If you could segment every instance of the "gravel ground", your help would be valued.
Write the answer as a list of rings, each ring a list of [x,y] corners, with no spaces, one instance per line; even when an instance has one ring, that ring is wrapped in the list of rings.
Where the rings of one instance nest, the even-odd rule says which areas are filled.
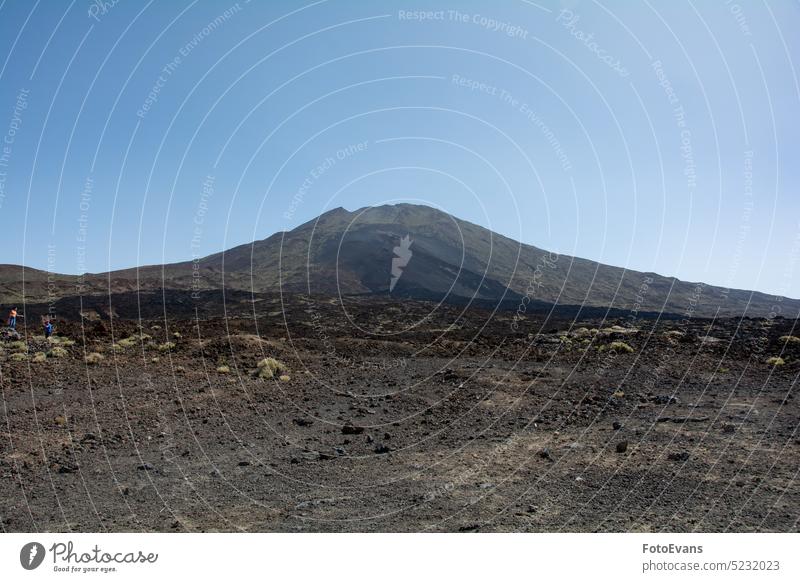
[[[5,342],[1,355],[2,405],[0,412],[0,524],[2,531],[738,531],[799,531],[800,406],[795,394],[800,363],[800,342],[782,336],[800,335],[793,320],[571,319],[533,315],[514,321],[513,313],[361,298],[346,300],[283,297],[230,309],[226,318],[59,322],[56,344],[28,335],[27,346]],[[268,356],[284,365],[272,378],[259,377],[257,363]],[[782,356],[783,366],[766,362],[771,356]]]

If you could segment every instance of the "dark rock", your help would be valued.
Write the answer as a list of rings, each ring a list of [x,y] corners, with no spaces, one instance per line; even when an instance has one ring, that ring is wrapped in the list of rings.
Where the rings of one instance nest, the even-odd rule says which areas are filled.
[[[657,404],[666,405],[679,402],[678,401],[677,397],[670,395],[657,395],[653,397],[652,396],[651,401]]]
[[[656,421],[660,423],[663,422],[683,423],[692,422],[705,422],[709,420],[709,417],[674,417],[666,416],[664,417],[659,417]]]
[[[241,467],[249,466],[251,464],[249,461],[243,460],[238,463],[238,466]]]
[[[537,453],[540,458],[548,460],[552,460],[552,457],[549,449],[548,448],[544,448]]]
[[[675,452],[669,454],[668,457],[669,460],[683,462],[687,461],[690,457],[689,452],[685,451]]]
[[[358,426],[354,426],[351,424],[345,424],[342,428],[342,434],[349,435],[356,435],[360,434],[364,432],[364,427]]]
[[[148,463],[143,463],[137,467],[138,470],[147,471],[153,471],[156,469],[155,468],[152,464]]]
[[[626,441],[622,441],[616,444],[616,452],[619,453],[624,453],[627,451],[628,447],[628,442]]]
[[[299,426],[304,427],[311,426],[313,423],[313,421],[308,419],[302,418],[295,418],[294,420],[293,418],[293,423]]]
[[[379,444],[374,448],[374,452],[377,454],[385,454],[390,452],[392,450],[387,445],[383,444]]]
[[[615,420],[612,424],[613,429],[616,431],[620,430],[624,427],[623,426],[620,422],[616,421]]]

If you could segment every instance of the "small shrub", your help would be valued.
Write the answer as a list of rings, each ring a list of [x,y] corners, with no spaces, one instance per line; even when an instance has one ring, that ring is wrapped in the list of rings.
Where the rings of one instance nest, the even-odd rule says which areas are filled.
[[[163,352],[167,352],[173,350],[176,346],[177,345],[173,342],[166,342],[157,346],[158,351]]]
[[[266,379],[271,379],[278,373],[282,373],[288,371],[285,365],[273,358],[269,357],[258,362],[257,366],[258,370],[258,377]]]
[[[85,356],[84,360],[86,364],[94,365],[98,364],[106,358],[102,354],[94,352]]]
[[[35,363],[42,363],[46,361],[46,354],[43,352],[38,352],[33,356],[32,361]]]
[[[285,375],[281,375],[279,378],[281,381],[286,382],[290,381],[290,376],[283,374]]]
[[[125,349],[126,348],[131,347],[137,344],[139,340],[135,337],[132,336],[118,341],[116,345],[121,349]]]
[[[608,349],[615,351],[619,353],[633,353],[634,349],[626,343],[621,341],[615,341],[608,344]]]
[[[785,360],[780,357],[774,356],[767,359],[766,363],[773,366],[781,366],[785,364]]]
[[[67,350],[59,346],[54,346],[48,353],[49,357],[59,358],[66,357],[68,354]]]
[[[18,341],[13,341],[8,344],[8,346],[11,350],[23,352],[27,352],[28,346],[27,348],[27,343],[23,341],[17,340]]]
[[[779,338],[779,342],[780,341],[787,344],[796,344],[794,345],[800,344],[800,337],[795,336],[791,335],[784,335]]]
[[[221,374],[226,374],[230,373],[230,367],[226,365],[221,365],[217,367],[216,371]]]
[[[27,360],[28,356],[26,353],[17,352],[12,354],[11,353],[10,360],[15,361],[23,361]]]
[[[75,345],[75,341],[69,338],[52,336],[51,338],[51,342],[65,347],[69,347]]]
[[[173,338],[178,339],[179,339],[183,336],[182,335],[181,333],[176,331],[172,334]]]

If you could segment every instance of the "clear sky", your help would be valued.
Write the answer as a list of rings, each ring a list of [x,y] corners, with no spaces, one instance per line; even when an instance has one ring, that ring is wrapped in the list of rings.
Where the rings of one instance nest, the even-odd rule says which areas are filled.
[[[451,2],[257,1],[0,0],[0,129],[4,148],[0,153],[1,261],[72,274],[190,259],[294,227],[333,207],[355,208],[394,202],[424,202],[526,243],[619,266],[727,286],[800,297],[800,36],[800,3],[788,1],[693,1]]]

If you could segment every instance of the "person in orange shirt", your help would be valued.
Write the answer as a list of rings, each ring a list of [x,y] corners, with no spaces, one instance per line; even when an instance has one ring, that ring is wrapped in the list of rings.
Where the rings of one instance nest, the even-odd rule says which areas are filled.
[[[16,326],[16,320],[18,316],[17,309],[15,307],[10,310],[8,320],[8,327],[15,330]],[[25,317],[20,315],[19,315],[20,318]]]

